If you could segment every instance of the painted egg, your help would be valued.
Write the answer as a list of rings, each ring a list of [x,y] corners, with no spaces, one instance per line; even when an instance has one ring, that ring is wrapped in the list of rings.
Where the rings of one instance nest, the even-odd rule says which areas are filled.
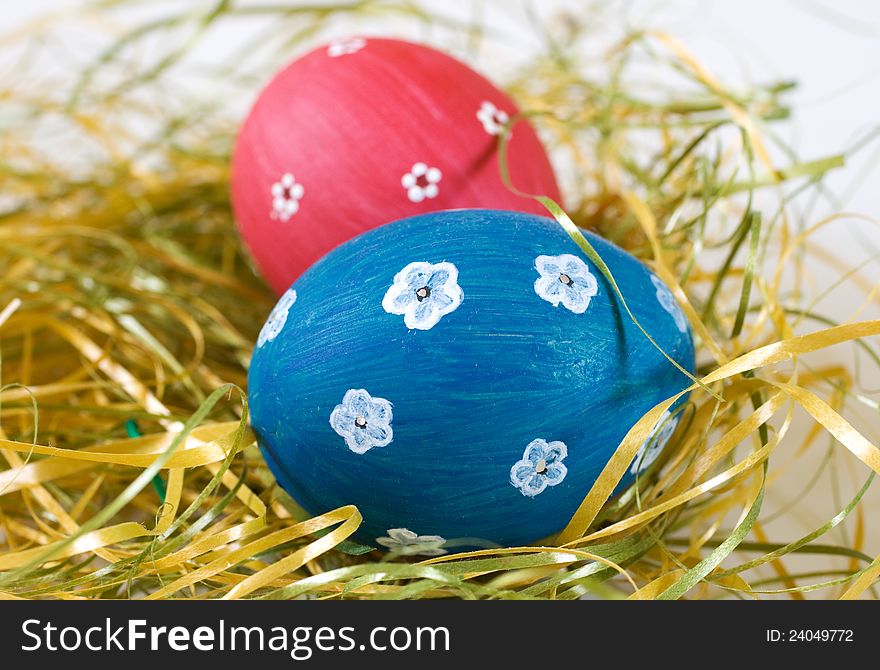
[[[455,547],[523,545],[550,535],[564,527],[629,429],[649,408],[685,388],[690,380],[661,354],[627,316],[607,281],[554,220],[533,215],[489,210],[461,210],[416,216],[372,230],[335,249],[311,268],[284,294],[261,332],[248,374],[251,420],[263,452],[280,485],[309,512],[316,515],[345,504],[356,504],[365,518],[357,537],[402,553],[441,553]],[[632,310],[659,345],[686,369],[693,371],[694,349],[688,322],[666,286],[643,263],[603,239],[586,234],[609,267]],[[674,410],[656,425],[620,486],[626,486],[657,457],[673,432],[679,415]]]
[[[317,259],[352,237],[395,219],[443,209],[477,207],[544,213],[533,200],[516,195],[505,186],[500,175],[497,152],[498,136],[518,110],[510,98],[477,72],[452,57],[428,47],[398,40],[350,38],[311,51],[282,70],[259,96],[238,137],[232,165],[232,198],[239,230],[266,281],[280,294]],[[507,150],[512,183],[522,191],[559,198],[559,191],[545,151],[532,128],[525,120],[514,125]]]

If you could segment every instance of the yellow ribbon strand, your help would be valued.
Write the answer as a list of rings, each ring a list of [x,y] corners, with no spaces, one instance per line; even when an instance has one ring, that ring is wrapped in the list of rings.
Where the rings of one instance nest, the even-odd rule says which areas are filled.
[[[840,600],[854,600],[859,598],[880,576],[880,556],[878,556],[856,579],[841,596]]]
[[[568,524],[559,535],[559,544],[568,544],[583,536],[632,462],[637,452],[665,411],[683,395],[699,388],[695,383],[678,394],[657,404],[631,428]],[[700,380],[704,386],[784,360],[843,342],[880,334],[880,320],[838,326],[767,345],[739,357],[720,367]],[[872,467],[876,457],[870,455],[877,451],[859,433],[859,439],[854,438],[853,433],[858,434],[849,424],[836,422],[834,416],[839,416],[831,410],[833,417],[819,410],[819,405],[803,394],[810,406],[831,425],[836,425],[836,436],[842,437],[849,449]]]
[[[360,523],[360,515],[354,507],[344,507],[329,513],[269,534],[224,554],[213,561],[181,577],[149,595],[147,599],[160,599],[171,596],[182,589],[208,579],[254,555],[342,522],[341,526],[322,538],[312,543],[316,544],[328,536],[336,540],[333,546],[353,532]],[[311,544],[287,558],[295,556],[304,557]],[[326,543],[319,545],[319,554],[328,549],[321,549]]]
[[[143,468],[149,467],[174,439],[174,433],[162,433],[143,437],[109,441],[103,444],[77,450],[0,440],[0,448],[21,453],[31,453],[48,456],[53,458],[26,464],[0,473],[0,496],[85,470],[100,464],[112,464]],[[215,424],[208,424],[194,429],[182,449],[174,454],[163,467],[171,469],[199,467],[222,461],[228,454],[234,442],[238,422],[226,422]],[[254,441],[253,432],[247,431],[241,443],[245,445]],[[73,464],[65,464],[64,461],[77,461]]]

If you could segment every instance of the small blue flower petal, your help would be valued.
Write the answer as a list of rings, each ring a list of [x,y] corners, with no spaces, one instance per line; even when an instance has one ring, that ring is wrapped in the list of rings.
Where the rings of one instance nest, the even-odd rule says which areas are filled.
[[[434,300],[426,299],[419,304],[415,309],[414,314],[414,320],[419,323],[426,323],[430,320],[434,307]]]
[[[559,441],[554,441],[547,444],[544,453],[545,461],[549,464],[555,463],[564,459],[567,455],[567,448],[565,444]]]
[[[366,438],[371,441],[375,446],[387,439],[389,434],[389,428],[371,421],[362,432],[365,433]]]
[[[521,489],[524,495],[532,498],[542,492],[547,486],[546,478],[541,475],[535,474],[526,481]]]
[[[563,464],[558,462],[548,465],[545,475],[547,481],[547,485],[552,486],[562,481],[567,473],[567,467]]]
[[[532,463],[521,464],[524,462],[520,461],[512,468],[511,476],[514,481],[520,483],[530,479],[535,470]]]
[[[566,288],[555,275],[550,277],[540,277],[535,283],[535,292],[541,297],[557,305],[559,301],[558,298]]]
[[[358,390],[356,391],[350,391],[345,395],[349,398],[346,404],[347,404],[351,411],[362,416],[366,416],[369,412],[372,402],[372,400],[365,390]]]
[[[427,282],[427,285],[433,290],[441,287],[446,283],[449,278],[450,274],[448,270],[444,268],[440,268],[435,270],[434,270]]]
[[[436,309],[440,310],[444,309],[453,303],[453,299],[449,296],[447,294],[438,292],[432,295],[430,299],[432,303]]]
[[[535,265],[540,274],[545,275],[558,275],[561,271],[559,264],[554,260],[558,257],[544,256],[538,256]]]
[[[408,291],[406,292],[402,292],[393,299],[392,303],[395,309],[400,310],[404,310],[408,305],[416,300],[415,291]]]
[[[369,408],[367,418],[372,422],[388,423],[390,421],[391,411],[390,403],[378,398],[374,398],[372,403]]]
[[[538,439],[532,442],[526,449],[523,456],[523,459],[528,461],[534,465],[541,459],[545,457],[546,441]]]
[[[580,258],[566,254],[565,256],[570,256],[562,263],[562,271],[572,277],[582,277],[589,274],[587,266]]]

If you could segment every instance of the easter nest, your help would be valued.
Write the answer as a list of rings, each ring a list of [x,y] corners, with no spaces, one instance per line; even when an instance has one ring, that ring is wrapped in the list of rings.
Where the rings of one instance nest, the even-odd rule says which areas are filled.
[[[393,2],[276,6],[220,1],[127,24],[114,11],[132,3],[106,2],[47,18],[4,38],[4,49],[20,49],[21,61],[0,80],[0,372],[0,598],[70,599],[168,598],[475,599],[677,598],[874,597],[880,561],[869,553],[864,510],[880,454],[857,424],[866,411],[876,424],[877,404],[859,382],[860,371],[880,364],[875,348],[880,321],[836,321],[815,308],[810,259],[835,276],[821,291],[848,286],[875,303],[877,284],[812,240],[817,230],[845,223],[841,215],[817,219],[794,201],[821,192],[824,175],[843,163],[843,154],[802,161],[772,133],[773,122],[788,117],[788,82],[737,91],[723,86],[674,38],[660,32],[621,30],[612,13],[526,17],[538,47],[529,58],[492,73],[506,39],[476,14],[467,22],[431,14],[417,4]],[[351,540],[362,519],[353,505],[312,518],[275,484],[248,426],[247,372],[254,341],[275,299],[255,272],[235,232],[228,196],[230,150],[248,98],[293,53],[341,31],[378,30],[441,45],[499,79],[543,136],[563,185],[564,204],[542,199],[550,214],[583,245],[578,229],[593,230],[642,259],[671,286],[695,333],[699,365],[678,428],[658,462],[621,495],[611,495],[669,401],[652,409],[629,432],[564,530],[539,544],[419,557],[383,552]],[[265,27],[237,51],[194,63],[192,57],[206,33],[254,23]],[[59,39],[73,28],[107,45],[98,58],[67,58]],[[824,518],[799,518],[799,504],[824,498]],[[596,55],[585,50],[597,34],[619,34]]]

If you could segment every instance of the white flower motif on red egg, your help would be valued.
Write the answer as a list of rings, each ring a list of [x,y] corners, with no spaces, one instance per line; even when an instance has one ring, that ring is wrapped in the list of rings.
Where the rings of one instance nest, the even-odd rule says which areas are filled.
[[[495,136],[499,135],[509,121],[509,115],[491,102],[484,100],[476,114],[477,119],[481,122],[486,133]]]
[[[440,169],[436,167],[431,167],[423,162],[417,162],[412,167],[401,179],[401,184],[406,191],[408,199],[412,202],[416,203],[421,202],[426,199],[434,199],[439,193],[439,187],[438,185],[442,178],[442,174]]]
[[[342,56],[354,54],[364,48],[367,43],[366,39],[359,37],[350,37],[336,40],[329,45],[327,49],[327,55],[332,58],[337,58]]]
[[[300,201],[304,195],[304,188],[302,184],[297,182],[292,173],[285,173],[279,180],[273,184],[271,188],[272,202],[272,218],[276,218],[282,221],[287,221],[299,211]]]

